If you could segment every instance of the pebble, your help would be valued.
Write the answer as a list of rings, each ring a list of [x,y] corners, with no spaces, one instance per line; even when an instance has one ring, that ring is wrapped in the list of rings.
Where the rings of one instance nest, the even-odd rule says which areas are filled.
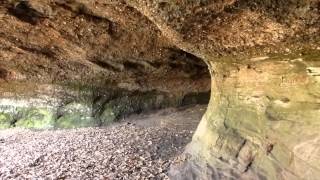
[[[12,129],[0,131],[0,179],[126,179],[130,180],[141,179],[168,179],[167,173],[175,158],[184,151],[184,147],[190,142],[192,136],[191,132],[196,128],[196,123],[186,130],[180,128],[179,130],[170,123],[170,127],[156,126],[139,126],[134,123],[129,123],[123,122],[104,128],[88,128],[68,130],[42,131],[35,131],[19,129]],[[178,120],[180,124],[184,116],[189,116],[187,113]],[[201,113],[198,117],[200,121]]]

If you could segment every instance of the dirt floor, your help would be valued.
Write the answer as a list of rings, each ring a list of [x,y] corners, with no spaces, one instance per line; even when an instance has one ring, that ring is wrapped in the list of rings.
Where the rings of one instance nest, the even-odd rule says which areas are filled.
[[[201,118],[205,111],[206,107],[198,105],[193,107],[188,107],[180,109],[166,109],[148,114],[131,116],[111,126],[103,128],[90,128],[67,130],[43,131],[34,131],[18,129],[13,129],[0,131],[0,179],[42,179],[46,178],[53,179],[156,179],[168,179],[167,173],[170,166],[177,155],[181,154],[187,143],[191,141],[191,137]]]

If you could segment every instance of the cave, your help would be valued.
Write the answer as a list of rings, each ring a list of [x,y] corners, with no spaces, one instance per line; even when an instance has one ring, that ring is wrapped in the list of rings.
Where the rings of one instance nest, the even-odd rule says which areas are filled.
[[[177,1],[155,0],[5,0],[0,2],[0,108],[0,179],[34,179],[42,178],[65,179],[143,179],[212,180],[237,179],[268,180],[319,179],[320,173],[320,0],[181,0]]]

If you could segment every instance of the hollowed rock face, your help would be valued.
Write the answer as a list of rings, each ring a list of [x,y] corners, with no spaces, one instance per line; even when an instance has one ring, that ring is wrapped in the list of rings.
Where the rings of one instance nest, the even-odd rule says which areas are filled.
[[[70,128],[106,125],[127,115],[168,107],[173,107],[196,102],[199,100],[189,100],[185,97],[193,98],[202,93],[208,94],[210,90],[210,77],[206,64],[199,58],[174,46],[161,33],[150,21],[125,3],[104,1],[48,1],[31,0],[27,1],[13,0],[0,1],[0,76],[0,107],[1,119],[0,128],[21,127],[41,129],[56,128]],[[49,116],[52,121],[48,120]]]
[[[200,97],[191,97],[209,91],[210,79],[206,70],[208,65],[211,76],[211,98],[208,109],[187,149],[187,154],[191,156],[182,166],[172,171],[172,178],[209,179],[225,178],[238,179],[318,179],[320,170],[320,134],[320,116],[319,112],[320,94],[319,76],[320,72],[320,29],[319,0],[244,0],[198,1],[129,0],[119,1],[106,0],[42,1],[35,0],[22,1],[0,1],[0,21],[3,25],[0,29],[0,78],[2,83],[24,82],[22,83],[50,84],[27,95],[21,95],[30,90],[29,86],[24,90],[12,92],[11,86],[0,86],[3,97],[14,97],[18,95],[24,99],[46,94],[32,104],[42,108],[43,102],[53,102],[55,123],[62,127],[73,127],[74,123],[95,125],[107,124],[115,119],[132,112],[193,102]],[[16,124],[31,124],[37,122],[39,117],[52,117],[43,111],[33,111],[24,115],[29,119],[13,117],[7,110],[0,113],[0,125],[6,127]],[[89,87],[89,98],[81,99],[66,88],[59,91],[50,87],[54,84],[63,84],[69,86],[73,83]],[[102,93],[95,94],[102,87]],[[102,118],[96,122],[96,117]]]
[[[267,58],[244,60],[240,62],[229,60],[211,63],[210,67],[214,73],[212,83],[212,95],[208,110],[198,128],[188,151],[202,159],[217,171],[206,168],[212,174],[198,174],[196,170],[192,170],[199,176],[205,178],[218,176],[223,177],[243,178],[280,179],[302,179],[306,177],[313,179],[319,178],[319,163],[320,153],[319,144],[320,140],[319,127],[320,123],[319,88],[319,78],[317,74],[320,64],[319,53],[316,53],[318,57],[302,56],[278,56]]]

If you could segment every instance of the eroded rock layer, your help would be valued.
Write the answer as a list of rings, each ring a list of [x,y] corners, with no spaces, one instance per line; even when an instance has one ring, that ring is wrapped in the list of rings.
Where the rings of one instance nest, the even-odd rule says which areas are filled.
[[[209,94],[210,86],[210,76],[206,65],[201,59],[176,47],[165,38],[152,22],[128,5],[121,2],[99,4],[98,2],[84,1],[21,1],[1,1],[0,12],[0,22],[2,26],[0,30],[0,88],[2,120],[4,128],[16,126],[39,128],[40,127],[77,127],[102,125],[131,113],[137,113],[149,110],[198,102],[198,94]],[[63,108],[68,109],[68,113],[60,113]],[[22,119],[26,123],[19,123]]]
[[[32,81],[48,83],[68,83],[72,82],[85,85],[112,86],[133,90],[151,90],[155,89],[172,92],[174,90],[179,93],[187,89],[194,92],[208,90],[208,77],[206,65],[196,57],[175,47],[161,33],[149,20],[131,7],[121,3],[111,4],[101,4],[88,1],[14,1],[10,3],[2,2],[0,11],[2,27],[0,31],[1,51],[0,77],[6,81]]]
[[[320,22],[320,0],[197,0],[193,1],[185,0],[174,1],[158,0],[124,0],[120,1],[104,0],[95,1],[79,0],[66,1],[60,0],[40,1],[36,0],[22,1],[11,0],[1,2],[0,54],[0,76],[4,81],[38,81],[48,83],[78,83],[104,87],[121,88],[131,91],[151,91],[164,92],[181,97],[188,93],[196,93],[208,90],[208,78],[205,70],[208,65],[211,76],[211,98],[207,113],[203,118],[193,139],[187,150],[188,160],[172,172],[172,177],[178,179],[218,179],[318,179],[320,170],[319,126],[320,118],[319,114]],[[106,104],[113,105],[128,101],[124,96]],[[122,107],[111,113],[107,109],[106,114],[124,113]],[[143,106],[144,102],[133,98],[135,102]]]
[[[319,73],[320,64],[319,51],[313,56],[284,56],[262,57],[244,60],[240,62],[226,59],[222,62],[211,62],[211,68],[216,72],[212,85],[211,101],[208,110],[199,126],[188,151],[192,154],[198,154],[197,158],[205,159],[211,168],[206,168],[207,164],[202,164],[200,168],[207,169],[208,173],[203,173],[189,164],[185,165],[185,170],[205,179],[211,178],[252,179],[305,179],[303,178],[315,179],[319,178],[319,160],[320,156],[319,145],[320,114],[319,107]]]

